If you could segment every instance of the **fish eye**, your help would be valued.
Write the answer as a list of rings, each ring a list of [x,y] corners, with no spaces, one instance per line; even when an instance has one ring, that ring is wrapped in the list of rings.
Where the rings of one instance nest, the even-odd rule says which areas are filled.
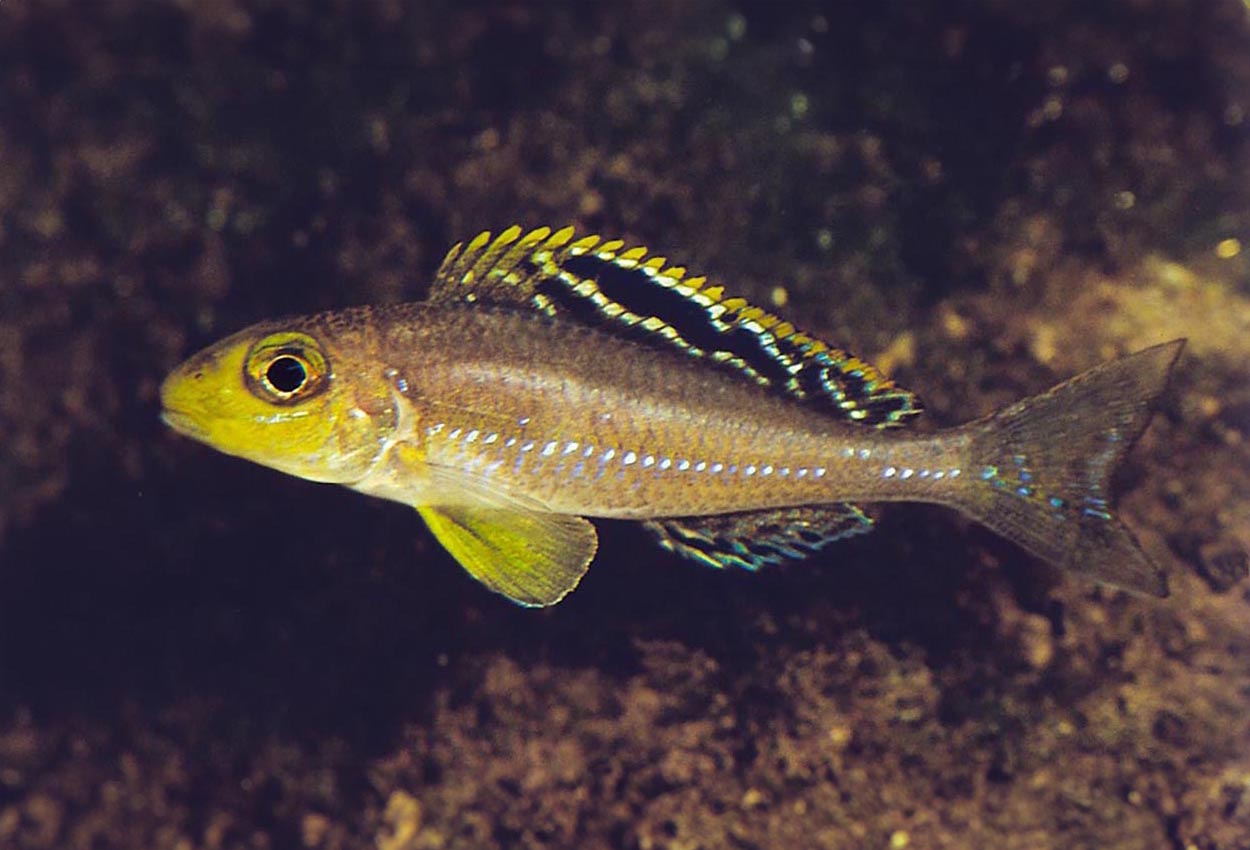
[[[302,360],[290,354],[283,354],[273,359],[266,368],[264,373],[267,383],[280,393],[293,393],[299,390],[308,379],[308,368]]]
[[[301,401],[325,388],[329,371],[325,356],[314,339],[305,334],[294,332],[280,332],[264,338],[254,345],[245,361],[245,380],[252,393],[269,402],[283,404]]]

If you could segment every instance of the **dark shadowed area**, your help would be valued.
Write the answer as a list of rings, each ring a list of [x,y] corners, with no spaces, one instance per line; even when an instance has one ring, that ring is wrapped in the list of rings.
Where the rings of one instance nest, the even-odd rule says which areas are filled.
[[[629,848],[1056,848],[1230,850],[1250,847],[1250,117],[1250,13],[1243,2],[769,2],[593,3],[0,0],[0,848]],[[1058,574],[988,532],[939,509],[896,507],[871,534],[760,575],[715,572],[674,560],[630,524],[601,524],[602,552],[580,589],[553,610],[522,611],[474,584],[434,542],[411,510],[250,466],[175,436],[157,420],[159,380],[188,353],[256,320],[335,307],[418,299],[451,242],[511,225],[568,224],[637,241],[863,355],[925,398],[930,426],[974,418],[1110,357],[1182,335],[1190,340],[1167,402],[1117,480],[1120,512],[1171,576],[1170,600],[1139,599]]]

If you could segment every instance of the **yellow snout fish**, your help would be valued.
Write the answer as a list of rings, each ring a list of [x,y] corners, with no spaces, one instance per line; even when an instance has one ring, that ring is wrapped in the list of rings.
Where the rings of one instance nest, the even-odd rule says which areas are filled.
[[[665,548],[708,565],[753,568],[816,551],[828,542],[870,530],[872,521],[855,503],[913,501],[951,506],[1055,565],[1134,591],[1166,596],[1166,579],[1108,507],[1108,476],[1146,426],[1184,342],[1178,339],[1099,366],[1042,394],[960,427],[924,434],[907,427],[921,410],[917,398],[859,359],[639,248],[563,230],[510,228],[493,239],[488,232],[450,250],[424,303],[351,309],[254,325],[191,357],[168,377],[160,390],[164,420],[176,430],[222,451],[310,480],[335,483],[415,507],[441,544],[478,580],[522,605],[554,605],[577,585],[597,550],[592,517],[640,520]]]

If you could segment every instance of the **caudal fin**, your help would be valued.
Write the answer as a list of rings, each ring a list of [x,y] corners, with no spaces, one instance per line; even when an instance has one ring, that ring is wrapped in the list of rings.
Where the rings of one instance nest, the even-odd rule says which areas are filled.
[[[1130,530],[1110,511],[1108,488],[1109,476],[1144,430],[1185,341],[1176,339],[1094,368],[1038,396],[1027,399],[969,426],[972,435],[968,486],[960,507],[980,522],[1055,565],[1125,589],[1162,597],[1168,594],[1165,573],[1147,558]]]

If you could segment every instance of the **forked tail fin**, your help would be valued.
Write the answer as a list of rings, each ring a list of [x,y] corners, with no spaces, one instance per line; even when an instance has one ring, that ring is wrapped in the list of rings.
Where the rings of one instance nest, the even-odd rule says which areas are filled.
[[[1121,588],[1162,597],[1168,594],[1165,573],[1147,558],[1130,530],[1110,511],[1108,485],[1111,473],[1143,431],[1185,342],[1177,339],[1104,364],[1071,379],[1038,396],[1020,402],[971,425],[970,461],[966,489],[959,506],[980,522],[1054,565]]]

